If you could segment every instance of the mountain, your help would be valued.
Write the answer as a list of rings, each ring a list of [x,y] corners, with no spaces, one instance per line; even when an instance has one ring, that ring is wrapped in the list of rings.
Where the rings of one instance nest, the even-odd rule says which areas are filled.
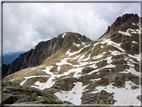
[[[69,40],[73,38],[75,39],[76,38],[80,38],[81,41],[80,41],[76,41],[79,42],[83,41],[82,42],[88,43],[86,42],[90,43],[92,41],[84,36],[79,35],[81,34],[75,33],[76,37],[75,38],[73,37],[73,34],[69,32],[67,34],[68,38],[67,36],[66,41],[63,37],[62,39],[61,33],[57,38],[54,38],[50,40],[44,42],[40,42],[39,44],[35,46],[35,48],[30,50],[27,52],[20,55],[19,58],[18,58],[11,63],[10,66],[8,64],[7,69],[8,70],[2,69],[6,71],[2,71],[7,73],[5,74],[8,75],[9,75],[19,70],[29,67],[31,67],[41,64],[45,59],[54,54],[62,48],[64,48],[64,46],[68,43],[69,45],[70,41],[71,43],[74,42]],[[2,66],[5,67],[5,66],[6,65]]]
[[[93,41],[82,35],[77,33],[70,32],[66,32],[58,35],[58,37],[45,42],[41,42],[33,49],[19,56],[19,58],[13,64],[13,68],[11,64],[9,70],[14,70],[11,75],[6,76],[3,80],[3,101],[2,99],[3,104],[40,104],[38,103],[47,104],[73,104],[77,105],[84,104],[91,104],[96,105],[100,104],[125,105],[140,105],[141,96],[140,89],[141,85],[139,82],[141,73],[139,64],[141,51],[139,51],[140,47],[140,39],[139,39],[141,27],[138,16],[133,14],[125,14],[122,16],[117,18],[111,26],[109,26],[105,33],[96,41]],[[18,66],[19,71],[16,70]]]

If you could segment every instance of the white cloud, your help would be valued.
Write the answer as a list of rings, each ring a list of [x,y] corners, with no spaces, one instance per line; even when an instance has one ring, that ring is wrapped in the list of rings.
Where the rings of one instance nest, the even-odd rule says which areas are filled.
[[[116,3],[118,4],[110,3],[4,3],[3,8],[3,52],[4,54],[8,52],[26,51],[29,50],[35,46],[38,42],[42,40],[46,40],[50,38],[57,37],[60,33],[67,32],[77,32],[83,35],[85,35],[89,38],[93,40],[95,40],[99,38],[106,30],[108,26],[112,24],[118,16],[122,16],[124,13],[129,12],[133,13],[134,12],[138,14],[139,14],[139,4],[129,3]]]

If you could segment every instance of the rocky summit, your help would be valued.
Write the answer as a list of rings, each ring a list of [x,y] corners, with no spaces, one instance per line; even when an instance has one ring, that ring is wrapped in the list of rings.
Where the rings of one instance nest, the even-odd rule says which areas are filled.
[[[6,77],[2,80],[3,91],[2,89],[3,94],[2,103],[5,104],[47,104],[80,105],[101,105],[105,104],[116,105],[125,105],[123,106],[132,105],[139,106],[141,103],[141,94],[140,90],[141,84],[140,85],[141,76],[140,63],[140,59],[141,51],[140,46],[141,26],[138,15],[130,14],[126,14],[117,18],[111,26],[109,26],[105,33],[96,41],[91,40],[85,36],[78,33],[69,32],[65,32],[50,40],[44,42],[40,42],[35,48],[21,55],[6,69],[6,64],[4,68]]]

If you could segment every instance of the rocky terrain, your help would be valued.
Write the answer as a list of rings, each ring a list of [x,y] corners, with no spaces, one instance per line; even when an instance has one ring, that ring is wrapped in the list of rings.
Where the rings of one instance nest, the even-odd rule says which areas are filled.
[[[141,27],[138,16],[133,14],[126,14],[121,17],[118,17],[111,26],[109,26],[105,33],[96,41],[93,41],[82,35],[77,33],[70,32],[66,32],[58,35],[59,36],[48,41],[39,43],[35,48],[21,55],[12,63],[8,69],[8,74],[3,80],[3,96],[2,103],[5,104],[71,104],[75,105],[88,104],[98,105],[102,104],[119,105],[132,105],[139,106],[141,102],[140,83],[141,76],[140,63],[140,57],[141,53],[139,44],[140,44],[139,36],[141,36]]]

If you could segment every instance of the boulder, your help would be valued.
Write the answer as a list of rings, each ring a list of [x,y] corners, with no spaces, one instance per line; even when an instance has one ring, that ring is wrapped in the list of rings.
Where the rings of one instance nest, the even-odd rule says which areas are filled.
[[[7,93],[3,93],[2,100],[2,104],[12,104],[18,100],[17,96]]]
[[[107,60],[102,60],[104,61],[101,61],[97,63],[96,64],[96,65],[98,68],[103,67],[106,65],[107,65]]]
[[[83,96],[81,99],[82,99],[82,104],[115,104],[113,103],[117,101],[113,99],[113,93],[108,93],[107,91],[103,90],[102,90],[99,92],[94,94],[92,93],[87,93],[84,95]]]
[[[109,83],[115,83],[113,84],[118,85],[122,86],[125,82],[125,77],[127,77],[123,74],[118,74],[120,73],[116,74],[110,74],[106,76],[102,77],[105,79],[108,79]]]
[[[93,71],[93,68],[89,67],[86,67],[82,69],[82,74],[85,74],[90,72]]]

